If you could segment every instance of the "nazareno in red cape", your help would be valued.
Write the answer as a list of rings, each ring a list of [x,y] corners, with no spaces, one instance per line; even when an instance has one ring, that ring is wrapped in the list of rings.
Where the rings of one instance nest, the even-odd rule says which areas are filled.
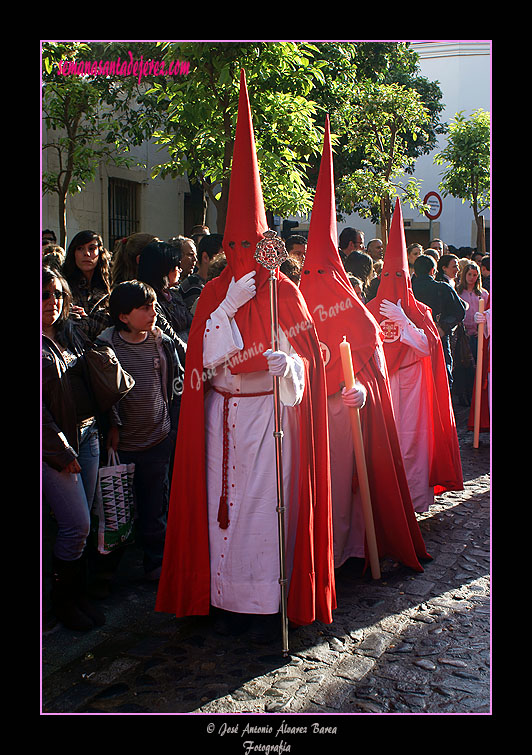
[[[424,571],[419,560],[431,558],[427,552],[414,512],[403,462],[393,412],[388,376],[384,363],[382,373],[373,359],[376,348],[382,341],[382,332],[377,322],[357,296],[350,283],[338,253],[332,155],[329,128],[329,120],[327,116],[322,159],[310,225],[306,256],[301,277],[300,289],[314,319],[326,363],[327,391],[329,396],[339,391],[343,383],[339,345],[345,335],[351,346],[356,378],[367,388],[367,401],[360,414],[375,528],[379,557],[391,557],[418,572]],[[353,483],[354,490],[358,484],[356,477]]]
[[[431,419],[430,425],[431,435],[429,487],[434,487],[434,494],[440,494],[446,491],[463,489],[463,478],[460,453],[454,413],[452,405],[442,344],[429,307],[415,298],[409,274],[401,206],[397,198],[392,220],[377,296],[368,303],[367,307],[384,329],[386,325],[385,319],[379,312],[381,302],[386,299],[396,305],[401,298],[401,306],[406,315],[427,337],[430,351],[430,355],[422,359],[423,379],[420,389],[429,391],[428,402]],[[409,347],[393,338],[384,340],[384,350],[389,374],[394,374],[400,367]]]
[[[185,375],[173,472],[164,557],[155,610],[182,615],[208,615],[210,606],[210,572],[205,464],[204,397],[209,388],[208,374],[203,372],[203,340],[206,321],[223,300],[232,277],[236,280],[249,271],[256,270],[257,294],[238,311],[235,318],[244,341],[245,360],[231,362],[233,372],[267,369],[267,363],[257,346],[270,347],[271,330],[270,323],[269,273],[254,260],[253,253],[267,226],[256,159],[250,107],[245,79],[242,71],[238,116],[227,218],[223,244],[228,263],[222,274],[204,287],[197,306],[188,339]],[[305,302],[296,286],[283,273],[278,273],[279,325],[303,361],[305,368],[305,389],[302,402],[295,408],[299,419],[299,508],[293,565],[288,594],[288,618],[298,626],[318,620],[330,624],[336,603],[333,552],[325,372],[316,331]]]

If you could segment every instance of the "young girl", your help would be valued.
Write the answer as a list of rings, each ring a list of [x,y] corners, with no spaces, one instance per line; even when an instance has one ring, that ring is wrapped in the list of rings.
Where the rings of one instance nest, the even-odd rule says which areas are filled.
[[[470,338],[470,344],[474,354],[476,354],[477,337],[478,327],[474,318],[475,313],[479,311],[479,301],[481,297],[486,304],[490,294],[482,287],[480,269],[478,265],[474,262],[470,262],[464,266],[456,290],[459,295],[468,305],[464,320],[464,325],[466,332]]]
[[[488,292],[482,289],[480,269],[476,262],[471,261],[463,267],[459,281],[456,287],[457,293],[467,306],[463,323],[473,358],[476,361],[478,337],[478,326],[475,320],[475,315],[479,310],[479,300],[483,299],[486,306],[489,296]],[[473,365],[464,369],[462,378],[466,403],[470,403],[474,386],[475,374],[475,367]]]
[[[181,359],[183,355],[183,349],[187,340],[192,321],[192,316],[187,307],[180,292],[176,288],[180,280],[182,257],[181,249],[166,242],[152,241],[142,251],[139,258],[137,278],[152,287],[156,294],[157,325],[170,337],[174,339]]]
[[[110,324],[106,308],[110,291],[109,273],[110,259],[109,252],[104,248],[101,236],[93,231],[89,230],[84,230],[75,235],[68,247],[62,269],[62,273],[72,291],[73,303],[72,312],[76,317],[81,318],[80,325],[92,341],[99,333]]]
[[[411,278],[414,274],[414,264],[417,257],[423,254],[423,248],[421,244],[415,243],[411,243],[407,248],[407,258],[410,276]]]

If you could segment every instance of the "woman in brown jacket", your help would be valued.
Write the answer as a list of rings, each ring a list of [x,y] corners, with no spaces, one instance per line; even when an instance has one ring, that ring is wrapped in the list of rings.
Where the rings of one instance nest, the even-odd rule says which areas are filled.
[[[43,267],[42,278],[42,487],[43,495],[57,522],[57,534],[53,548],[52,607],[57,618],[67,627],[78,630],[87,630],[106,622],[103,614],[88,601],[86,595],[86,561],[84,554],[90,527],[90,513],[96,486],[100,455],[99,432],[96,419],[98,409],[85,362],[85,352],[94,347],[69,317],[72,296],[66,280],[55,270]],[[110,358],[104,350],[98,356],[103,367]]]

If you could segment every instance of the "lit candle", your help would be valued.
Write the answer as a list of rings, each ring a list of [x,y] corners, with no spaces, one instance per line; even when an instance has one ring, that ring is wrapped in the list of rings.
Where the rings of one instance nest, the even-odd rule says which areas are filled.
[[[347,389],[354,387],[355,382],[355,378],[352,361],[352,355],[350,343],[346,339],[344,335],[343,340],[340,344],[340,352],[343,370],[345,385]]]

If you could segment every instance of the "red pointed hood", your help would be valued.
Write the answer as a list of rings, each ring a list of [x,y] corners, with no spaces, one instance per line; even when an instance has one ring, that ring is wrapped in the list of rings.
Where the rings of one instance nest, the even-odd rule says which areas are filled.
[[[353,361],[355,372],[359,372],[373,354],[380,338],[379,326],[359,299],[350,283],[338,252],[332,151],[330,139],[329,116],[326,117],[324,142],[320,169],[311,217],[306,255],[301,277],[300,289],[313,316],[322,347],[326,369],[329,395],[337,392],[343,382],[343,374],[340,356],[339,345],[345,335],[352,346]]]
[[[233,277],[237,280],[250,271],[255,270],[256,295],[238,310],[235,319],[244,343],[244,352],[250,357],[231,367],[233,373],[266,370],[268,365],[261,353],[271,346],[271,335],[269,301],[269,271],[254,259],[256,246],[268,229],[256,153],[253,126],[245,73],[242,68],[240,79],[240,93],[231,172],[227,214],[222,245],[227,259],[227,265],[220,276],[208,285],[216,289],[215,299],[221,302]]]
[[[415,298],[409,274],[402,214],[399,200],[397,198],[391,226],[377,296],[368,303],[368,308],[379,322],[384,334],[384,349],[389,375],[393,375],[400,367],[411,350],[399,340],[399,329],[391,322],[386,320],[379,312],[381,302],[385,299],[394,303],[401,299],[401,306],[407,317],[427,336],[431,356],[422,360],[424,376],[420,390],[427,391],[432,420],[430,485],[435,487],[436,494],[449,490],[462,490],[463,482],[459,448],[454,413],[450,396],[442,344],[429,307]]]
[[[383,264],[380,283],[376,299],[380,301],[386,299],[395,303],[400,297],[404,311],[413,307],[417,308],[418,303],[414,296],[410,278],[408,263],[401,205],[397,197]]]
[[[257,160],[253,126],[245,73],[241,69],[239,103],[231,172],[227,214],[223,240],[223,247],[229,267],[236,280],[252,270],[256,270],[263,277],[269,277],[264,267],[258,264],[253,257],[257,242],[262,239],[264,233],[268,228]]]
[[[304,268],[308,275],[326,267],[330,270],[335,272],[339,280],[349,291],[351,287],[344,267],[341,261],[338,250],[332,149],[331,145],[329,116],[327,115],[325,125],[324,139],[319,176],[312,210]]]
[[[391,224],[388,242],[386,247],[382,272],[376,297],[367,304],[368,308],[380,324],[384,334],[384,347],[388,369],[391,375],[399,367],[410,347],[402,344],[399,339],[399,330],[395,324],[385,319],[380,313],[380,306],[383,300],[387,300],[395,304],[401,299],[401,306],[407,317],[418,327],[424,329],[427,317],[427,307],[416,299],[413,293],[408,264],[402,212],[399,198],[397,198]]]

